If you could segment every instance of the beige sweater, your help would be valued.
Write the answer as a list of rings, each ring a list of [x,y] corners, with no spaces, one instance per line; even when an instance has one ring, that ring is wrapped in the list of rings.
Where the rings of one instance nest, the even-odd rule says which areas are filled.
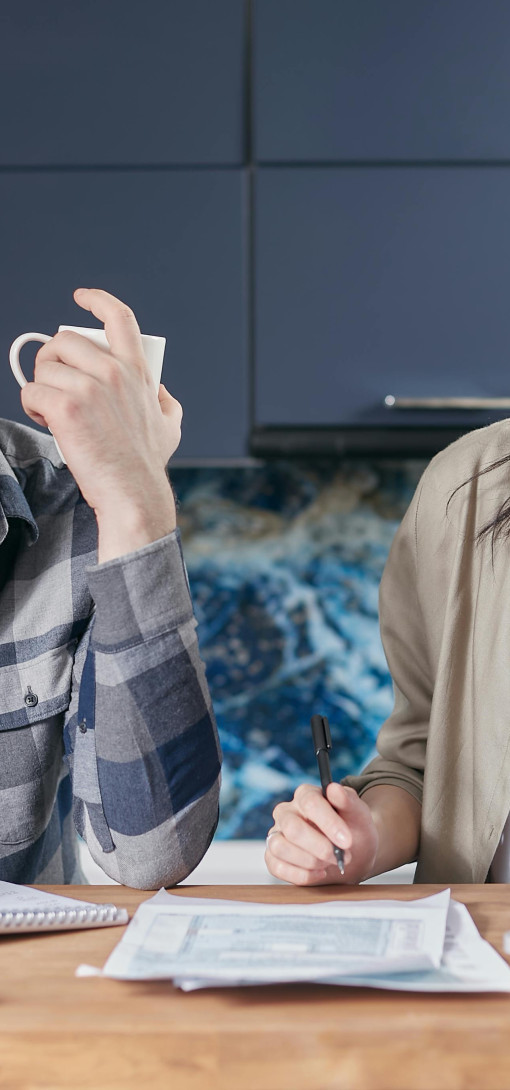
[[[474,534],[493,517],[510,494],[510,462],[459,489],[446,511],[446,504],[454,489],[482,468],[510,453],[510,421],[502,421],[464,436],[435,457],[425,471],[393,543],[380,587],[380,620],[382,640],[394,685],[394,710],[381,729],[377,744],[379,754],[360,775],[346,780],[361,793],[372,785],[392,784],[405,789],[422,802],[422,825],[416,882],[484,882],[510,810],[510,540],[499,538],[491,559],[491,533],[478,545]]]

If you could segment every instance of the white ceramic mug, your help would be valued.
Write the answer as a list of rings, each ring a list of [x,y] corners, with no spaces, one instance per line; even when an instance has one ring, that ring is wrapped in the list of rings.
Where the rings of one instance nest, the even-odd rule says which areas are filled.
[[[159,390],[162,370],[166,339],[162,337],[141,334],[144,353],[156,390]],[[21,388],[28,382],[20,365],[19,356],[21,348],[27,343],[31,341],[46,343],[52,339],[50,335],[34,332],[29,332],[18,336],[11,345],[9,356],[10,367]],[[103,349],[109,350],[109,345],[104,330],[87,327],[80,327],[61,325],[58,330],[59,332],[69,330],[86,337]],[[62,452],[56,443],[58,452],[61,458],[65,462]]]

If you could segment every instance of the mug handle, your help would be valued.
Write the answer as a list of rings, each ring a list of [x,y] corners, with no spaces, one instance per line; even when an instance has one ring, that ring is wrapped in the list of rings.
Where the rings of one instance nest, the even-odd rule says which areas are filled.
[[[19,353],[23,345],[31,341],[46,343],[53,339],[50,335],[34,332],[19,335],[12,344],[9,353],[9,360],[12,371],[21,388],[27,384],[27,380],[22,370],[19,360]],[[54,440],[58,453],[64,464],[67,464],[64,456],[56,440]],[[52,435],[51,429],[48,429]]]
[[[12,371],[21,388],[27,384],[27,380],[22,370],[19,360],[19,354],[22,347],[27,343],[31,341],[46,343],[52,339],[50,335],[34,332],[19,335],[12,343],[9,353],[9,360]]]

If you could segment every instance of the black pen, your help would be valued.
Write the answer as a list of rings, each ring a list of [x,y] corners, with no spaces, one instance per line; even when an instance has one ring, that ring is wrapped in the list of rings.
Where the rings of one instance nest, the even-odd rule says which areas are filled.
[[[327,797],[326,788],[332,781],[329,757],[329,752],[332,747],[331,734],[328,719],[324,716],[316,714],[311,717],[311,725],[314,747],[319,769],[323,797]],[[333,849],[340,873],[344,875],[344,850],[333,844]]]

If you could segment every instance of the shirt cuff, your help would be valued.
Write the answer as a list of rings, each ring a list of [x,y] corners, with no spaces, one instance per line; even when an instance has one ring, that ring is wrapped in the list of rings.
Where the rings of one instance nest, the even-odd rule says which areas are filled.
[[[123,556],[86,568],[89,589],[96,608],[92,639],[92,644],[106,651],[112,651],[139,643],[175,628],[189,621],[193,615],[188,580],[182,553],[179,529],[166,536]]]
[[[404,775],[393,774],[386,769],[382,771],[364,772],[358,775],[345,776],[340,782],[344,785],[353,788],[361,798],[364,793],[374,787],[383,786],[395,786],[407,791],[422,805],[423,787],[422,780]]]

